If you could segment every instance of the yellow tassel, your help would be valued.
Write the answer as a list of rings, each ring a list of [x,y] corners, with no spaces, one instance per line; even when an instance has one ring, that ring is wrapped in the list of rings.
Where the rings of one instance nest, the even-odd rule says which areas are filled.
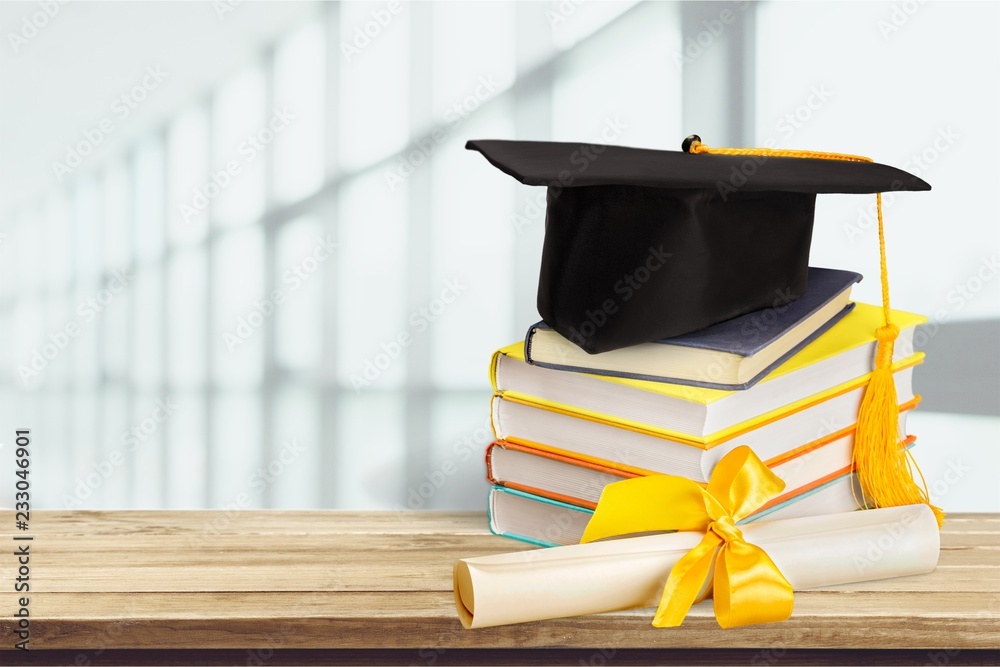
[[[926,483],[914,459],[904,444],[898,423],[899,411],[892,370],[893,348],[900,329],[891,322],[891,316],[882,209],[882,194],[877,193],[877,204],[882,302],[884,325],[876,331],[877,345],[875,365],[860,407],[853,449],[853,458],[864,498],[861,504],[867,508],[869,501],[876,507],[885,507],[925,503],[933,510],[941,527],[945,514],[941,509],[930,504]],[[799,157],[842,160],[860,162],[873,162],[870,157],[826,152],[760,148],[753,149],[709,148],[692,136],[688,151],[695,154],[753,155],[783,157]]]
[[[876,507],[885,507],[924,503],[928,504],[934,512],[940,527],[946,515],[941,509],[930,504],[926,483],[915,461],[903,442],[898,423],[899,411],[892,370],[894,344],[900,329],[891,322],[881,194],[877,196],[877,205],[881,279],[884,325],[876,331],[877,346],[875,364],[859,410],[852,457],[867,507],[869,499]],[[921,481],[919,486],[915,479],[918,475]]]
[[[904,444],[898,425],[898,404],[891,366],[893,343],[899,331],[893,324],[879,328],[877,333],[878,343],[876,367],[872,374],[859,410],[858,421],[854,442],[854,462],[865,499],[878,507],[886,507],[930,502],[925,485],[918,485],[914,478],[914,471],[923,479]],[[932,505],[939,524],[943,523],[944,513]]]

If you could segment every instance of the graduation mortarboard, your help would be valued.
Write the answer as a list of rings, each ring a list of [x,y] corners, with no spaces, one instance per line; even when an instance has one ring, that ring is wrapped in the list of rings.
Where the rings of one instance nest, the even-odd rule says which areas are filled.
[[[805,293],[816,195],[829,193],[876,194],[884,323],[875,333],[878,342],[875,363],[859,411],[852,451],[865,498],[880,507],[929,502],[927,490],[915,482],[915,465],[898,431],[898,406],[892,371],[893,344],[900,330],[891,322],[882,212],[881,192],[930,190],[930,185],[912,174],[858,155],[763,148],[708,148],[695,134],[683,141],[681,152],[574,143],[493,140],[470,140],[465,148],[481,152],[491,164],[524,184],[547,187],[546,221],[537,299],[538,311],[547,325],[591,354],[686,334],[753,311],[788,303]],[[940,521],[943,513],[933,507]]]
[[[547,206],[537,305],[542,319],[556,331],[591,354],[685,334],[759,309],[787,304],[805,293],[816,193],[871,193],[893,190],[927,190],[930,186],[915,176],[889,166],[867,162],[743,155],[693,154],[683,152],[555,142],[470,140],[466,147],[480,152],[495,166],[524,184],[547,186]]]

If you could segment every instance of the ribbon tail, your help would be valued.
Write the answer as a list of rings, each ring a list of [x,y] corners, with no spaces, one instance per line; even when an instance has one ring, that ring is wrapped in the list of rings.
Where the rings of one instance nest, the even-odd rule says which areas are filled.
[[[714,583],[710,581],[707,585],[703,586],[703,590],[701,594],[694,600],[694,604],[697,604],[705,600],[709,599],[713,597],[713,593]]]
[[[608,484],[603,490],[595,511],[585,529],[581,542],[586,543],[613,536],[654,531],[673,530],[704,530],[708,522],[706,518],[706,504],[712,501],[702,486],[690,479],[667,475],[651,475]],[[669,507],[671,512],[665,513],[655,508]]]
[[[714,608],[717,622],[723,628],[786,620],[792,615],[794,597],[792,586],[765,552],[755,545],[742,541],[733,540],[724,545],[716,559],[714,577]]]
[[[709,573],[714,556],[721,539],[713,533],[708,532],[700,543],[681,558],[671,571],[664,588],[652,625],[656,627],[676,627],[681,625],[690,608],[699,597]]]

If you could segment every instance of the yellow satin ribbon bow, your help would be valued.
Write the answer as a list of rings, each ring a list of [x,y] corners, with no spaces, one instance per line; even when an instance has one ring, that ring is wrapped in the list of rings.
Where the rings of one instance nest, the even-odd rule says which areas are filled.
[[[669,575],[653,623],[654,627],[675,627],[680,625],[692,605],[713,595],[716,620],[722,628],[786,620],[793,611],[793,589],[763,549],[745,541],[735,523],[751,514],[781,492],[785,485],[757,456],[749,447],[740,446],[729,453],[717,464],[707,485],[682,477],[667,475],[640,477],[610,484],[605,489],[580,542],[584,543],[608,537],[644,532],[669,530],[705,532],[702,541],[678,561]],[[709,571],[714,559],[714,579],[709,581]]]

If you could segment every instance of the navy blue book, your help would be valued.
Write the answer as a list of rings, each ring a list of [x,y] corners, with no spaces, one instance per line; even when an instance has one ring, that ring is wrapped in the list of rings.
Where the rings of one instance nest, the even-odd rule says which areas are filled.
[[[684,335],[596,354],[589,354],[542,322],[533,325],[525,337],[525,357],[528,363],[553,369],[725,390],[743,390],[751,387],[809,343],[820,336],[854,307],[850,297],[852,286],[863,278],[856,272],[810,267],[807,290],[801,297],[788,303],[776,294],[775,305]],[[599,317],[580,326],[601,326]]]

